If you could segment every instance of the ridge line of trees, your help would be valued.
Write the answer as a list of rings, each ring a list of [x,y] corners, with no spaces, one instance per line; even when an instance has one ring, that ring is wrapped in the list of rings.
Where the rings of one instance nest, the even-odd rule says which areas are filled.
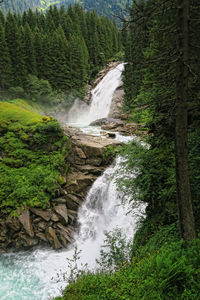
[[[26,89],[30,88],[30,86],[36,79],[48,81],[54,90],[67,92],[76,91],[83,91],[87,83],[106,62],[120,50],[120,36],[116,24],[105,17],[100,17],[94,12],[84,12],[81,6],[77,4],[74,7],[70,5],[66,11],[63,6],[59,9],[52,7],[44,14],[30,10],[22,15],[17,15],[10,12],[5,17],[0,10],[0,88],[5,90],[14,87],[20,87]]]

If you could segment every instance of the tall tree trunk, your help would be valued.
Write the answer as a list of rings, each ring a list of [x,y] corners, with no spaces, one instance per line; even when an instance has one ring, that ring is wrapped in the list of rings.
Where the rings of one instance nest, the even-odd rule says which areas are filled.
[[[188,161],[187,140],[188,120],[187,111],[188,89],[188,76],[189,54],[189,0],[177,0],[177,49],[178,53],[177,68],[176,73],[177,71],[176,94],[176,172],[177,194],[177,200],[178,206],[181,235],[186,242],[187,242],[195,238],[195,229],[191,195],[189,179]]]

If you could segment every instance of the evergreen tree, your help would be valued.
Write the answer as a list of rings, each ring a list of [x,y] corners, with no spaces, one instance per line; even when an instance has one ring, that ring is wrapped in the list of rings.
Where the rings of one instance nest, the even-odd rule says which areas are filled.
[[[10,87],[12,83],[13,79],[12,69],[11,64],[10,56],[5,37],[5,33],[3,25],[0,22],[0,87],[3,89]]]
[[[34,48],[33,39],[33,34],[28,23],[25,23],[24,30],[23,35],[24,33],[24,46],[25,56],[25,60],[27,71],[28,74],[37,75],[36,61]]]
[[[24,86],[27,73],[27,72],[25,64],[25,56],[24,49],[22,32],[22,28],[18,28],[17,26],[17,22],[15,17],[9,13],[6,22],[6,39],[9,50],[14,76],[14,85],[17,86]]]
[[[48,79],[53,87],[60,90],[68,90],[71,86],[69,68],[69,62],[67,62],[68,44],[63,30],[61,26],[59,26],[57,30],[52,34],[52,37],[48,36],[49,43],[48,64]]]

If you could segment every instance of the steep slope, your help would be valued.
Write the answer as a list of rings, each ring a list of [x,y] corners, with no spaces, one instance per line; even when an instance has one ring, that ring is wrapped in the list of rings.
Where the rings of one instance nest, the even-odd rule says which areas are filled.
[[[50,5],[54,5],[67,7],[69,4],[73,4],[79,2],[83,5],[84,9],[89,10],[94,10],[100,15],[105,15],[111,17],[111,18],[116,15],[117,16],[121,16],[125,14],[126,14],[128,7],[130,7],[132,1],[130,0],[106,0],[108,1],[100,0],[95,0],[97,1],[89,0],[78,1],[72,0],[31,0],[33,1],[25,0],[3,0],[0,4],[3,12],[7,12],[9,10],[19,13],[21,13],[26,10],[30,8],[34,10],[37,8],[42,11],[45,11]]]

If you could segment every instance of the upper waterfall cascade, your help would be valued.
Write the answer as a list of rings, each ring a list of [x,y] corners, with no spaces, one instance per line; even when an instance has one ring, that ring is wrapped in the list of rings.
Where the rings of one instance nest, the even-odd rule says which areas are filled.
[[[116,181],[119,176],[123,176],[122,158],[118,157],[115,161],[93,184],[83,204],[78,213],[78,219],[79,229],[76,234],[74,243],[69,250],[56,251],[44,249],[38,249],[34,251],[8,254],[0,254],[0,300],[46,300],[50,297],[56,296],[60,294],[60,289],[66,285],[66,281],[61,277],[57,278],[57,274],[61,274],[70,271],[67,262],[67,258],[72,259],[76,245],[81,252],[80,264],[87,264],[89,269],[95,269],[96,265],[96,259],[99,258],[101,247],[104,243],[106,231],[112,231],[117,227],[128,239],[132,238],[135,231],[138,218],[144,211],[144,207],[141,205],[133,210],[134,214],[127,214],[132,209],[130,202],[129,195],[124,195],[118,188]],[[80,106],[75,104],[69,115],[72,123],[88,125],[93,120],[104,117],[108,115],[113,93],[120,83],[123,64],[119,64],[118,67],[110,71],[92,92],[93,99],[89,109],[82,103],[83,106],[80,114]],[[129,141],[131,137],[121,137],[124,142]],[[121,201],[125,197],[127,201],[122,206]],[[136,176],[134,171],[128,176]],[[85,108],[87,113],[83,114]],[[118,139],[120,135],[116,135]]]
[[[116,67],[108,72],[105,76],[99,83],[92,91],[92,95],[91,102],[90,106],[81,100],[77,99],[74,104],[70,110],[68,114],[68,119],[67,123],[73,126],[86,126],[95,120],[103,118],[108,117],[114,93],[121,83],[121,79],[122,73],[124,69],[124,63],[121,63]]]

